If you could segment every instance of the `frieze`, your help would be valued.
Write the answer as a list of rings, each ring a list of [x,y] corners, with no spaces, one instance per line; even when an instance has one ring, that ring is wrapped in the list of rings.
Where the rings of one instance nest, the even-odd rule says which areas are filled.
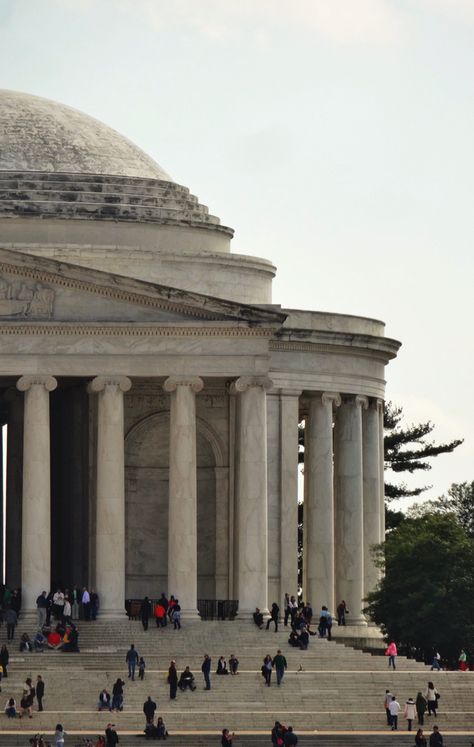
[[[0,325],[0,335],[16,336],[21,334],[26,335],[68,336],[73,335],[87,336],[132,337],[268,337],[271,331],[265,328],[227,327],[184,327],[170,326],[166,327],[158,324],[154,326],[145,326],[116,324],[105,325],[93,324],[89,325],[64,322],[62,324],[40,325]]]
[[[20,281],[17,282],[8,280],[4,275],[0,275],[0,317],[5,319],[12,318],[51,319],[53,312],[55,293],[53,289],[38,282],[33,283]]]

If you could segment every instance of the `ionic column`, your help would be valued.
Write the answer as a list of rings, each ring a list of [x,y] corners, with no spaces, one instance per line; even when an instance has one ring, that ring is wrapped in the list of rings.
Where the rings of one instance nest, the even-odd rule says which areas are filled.
[[[319,609],[325,604],[334,615],[335,604],[334,516],[333,428],[333,406],[340,406],[341,400],[339,393],[325,393],[311,396],[309,402],[309,413],[305,430],[305,480],[308,484],[305,494],[304,520],[307,524],[304,563],[306,570],[306,579],[305,600],[311,602],[314,609]]]
[[[278,601],[281,607],[286,592],[297,595],[298,586],[298,439],[299,399],[301,391],[282,390],[280,394],[280,442],[279,446],[280,458],[280,597]]]
[[[98,376],[90,382],[88,389],[90,393],[98,393],[97,462],[96,531],[95,541],[96,547],[96,564],[95,583],[101,602],[101,617],[122,617],[124,613],[125,591],[125,480],[124,457],[124,409],[123,394],[131,388],[131,380],[125,376]]]
[[[237,562],[236,575],[240,617],[249,617],[258,606],[262,612],[268,612],[268,594],[267,587],[268,565],[267,478],[267,435],[266,412],[266,391],[271,388],[272,382],[266,377],[243,376],[233,382],[231,390],[239,396],[238,468],[237,517],[236,526]]]
[[[384,404],[383,400],[377,399],[377,405],[379,421],[379,474],[380,508],[380,537],[379,542],[385,542],[385,498],[384,453]]]
[[[371,400],[368,409],[364,410],[362,419],[363,429],[363,480],[364,544],[364,598],[369,592],[374,590],[379,578],[379,571],[374,564],[372,552],[372,547],[380,543],[381,516],[380,518],[381,502],[380,497],[379,414],[376,400]]]
[[[8,390],[5,397],[9,407],[8,416],[7,447],[6,485],[6,583],[12,589],[21,587],[22,503],[23,424],[24,407],[22,396],[16,388]]]
[[[29,375],[20,378],[16,385],[19,391],[24,392],[23,478],[22,521],[22,608],[26,613],[36,610],[36,597],[44,590],[50,591],[51,583],[51,573],[50,458],[50,436],[49,393],[57,387],[57,381],[53,376]]]
[[[168,520],[168,594],[174,594],[179,600],[183,617],[198,618],[197,603],[197,467],[196,444],[196,411],[195,396],[203,387],[203,380],[198,377],[175,376],[169,378],[164,382],[163,389],[171,394],[170,421],[169,507]]]
[[[366,625],[366,621],[362,613],[364,590],[364,542],[363,519],[363,470],[362,447],[362,407],[366,408],[368,404],[367,398],[362,396],[345,397],[337,414],[335,432],[335,487],[336,499],[335,503],[336,581],[337,602],[344,599],[350,612],[346,621],[351,625]]]

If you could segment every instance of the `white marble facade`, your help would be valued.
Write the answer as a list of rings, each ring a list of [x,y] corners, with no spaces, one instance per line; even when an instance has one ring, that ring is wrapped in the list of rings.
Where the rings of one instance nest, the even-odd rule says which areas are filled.
[[[242,617],[297,590],[297,499],[302,480],[298,460],[298,423],[305,422],[304,494],[305,498],[303,595],[316,607],[346,598],[353,624],[364,625],[361,600],[378,579],[369,550],[383,535],[382,407],[387,363],[395,356],[400,343],[385,337],[383,322],[353,316],[285,309],[271,300],[271,281],[276,269],[266,260],[230,253],[231,231],[142,152],[96,122],[92,124],[102,151],[98,161],[88,149],[90,117],[42,99],[0,91],[0,226],[0,372],[3,422],[8,425],[6,532],[7,582],[22,586],[26,610],[33,607],[37,594],[52,583],[86,583],[99,589],[104,615],[122,615],[124,598],[176,594],[186,617],[197,617],[197,599],[238,599]],[[60,132],[83,130],[74,145],[61,141]],[[65,576],[61,557],[71,572]]]

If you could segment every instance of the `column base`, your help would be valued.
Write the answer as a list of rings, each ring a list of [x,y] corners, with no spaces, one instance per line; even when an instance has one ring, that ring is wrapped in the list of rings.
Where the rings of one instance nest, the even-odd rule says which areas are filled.
[[[127,616],[125,609],[106,609],[100,608],[97,616],[97,620],[113,620],[126,618]],[[87,621],[82,620],[81,623],[85,623]]]
[[[251,620],[253,623],[253,615],[255,611],[255,607],[251,610],[244,610],[246,609],[240,610],[240,608],[236,614],[236,619],[244,621],[247,620]],[[266,620],[269,616],[270,618],[270,613],[268,608],[261,609],[260,607],[260,611]]]
[[[346,622],[347,626],[367,627],[368,625],[366,618],[361,614],[359,615],[346,615]]]
[[[182,607],[181,612],[181,619],[186,621],[201,620],[201,618],[198,610],[193,608],[189,609],[183,609]]]

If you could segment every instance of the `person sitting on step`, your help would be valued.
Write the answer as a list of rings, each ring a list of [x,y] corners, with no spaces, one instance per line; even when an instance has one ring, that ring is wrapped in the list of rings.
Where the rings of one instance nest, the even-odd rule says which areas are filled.
[[[231,655],[229,659],[229,664],[230,674],[233,675],[239,674],[238,673],[239,660],[234,656],[236,655],[232,654]]]
[[[261,613],[259,608],[257,607],[254,613],[253,614],[253,619],[255,624],[261,629],[263,628],[263,614]]]
[[[178,683],[179,688],[183,691],[187,688],[191,689],[193,691],[197,688],[194,684],[194,676],[190,670],[189,666],[186,666],[184,671],[181,673],[179,682]]]
[[[229,673],[228,669],[227,668],[227,664],[225,659],[222,655],[218,660],[217,671],[216,669],[216,674],[221,675],[228,675]]]
[[[99,693],[98,706],[98,711],[107,710],[112,711],[111,700],[111,696],[105,688]]]

